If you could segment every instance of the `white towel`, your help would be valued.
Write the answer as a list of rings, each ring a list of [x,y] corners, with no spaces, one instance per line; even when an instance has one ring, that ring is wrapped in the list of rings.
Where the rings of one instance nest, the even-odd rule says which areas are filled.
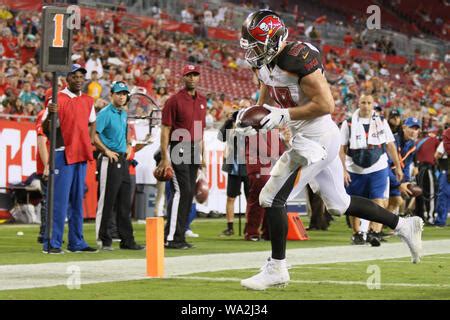
[[[370,119],[369,129],[368,136],[367,140],[363,124],[359,120],[359,108],[352,114],[350,137],[350,149],[365,149],[369,145],[381,145],[386,143],[386,137],[384,128],[384,124],[382,120],[378,114],[374,111]]]

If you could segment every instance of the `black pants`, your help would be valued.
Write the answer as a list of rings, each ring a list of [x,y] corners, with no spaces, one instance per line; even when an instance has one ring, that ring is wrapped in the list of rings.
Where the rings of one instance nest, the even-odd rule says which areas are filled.
[[[426,222],[433,223],[435,211],[436,185],[434,173],[434,167],[430,165],[425,164],[421,164],[419,167],[418,182],[419,186],[423,189],[423,194],[416,198],[416,202],[414,214],[420,217]]]
[[[102,155],[99,159],[100,163],[99,168],[99,198],[97,214],[97,219],[100,219],[100,225],[98,237],[102,242],[104,246],[111,246],[112,242],[112,238],[109,229],[113,215],[113,209],[116,208],[117,214],[116,220],[118,233],[121,240],[121,246],[130,246],[135,243],[133,233],[130,214],[131,210],[131,187],[129,171],[129,165],[125,154],[120,154],[118,162],[111,162],[107,157]]]
[[[120,238],[118,231],[117,224],[117,211],[116,207],[119,205],[116,203],[113,210],[112,215],[112,216],[109,227],[109,233],[112,237],[113,238]],[[131,208],[132,210],[135,195],[136,183],[136,176],[134,175],[130,175],[130,202]],[[132,212],[130,212],[131,217],[132,216]]]
[[[195,164],[172,164],[174,171],[174,176],[170,183],[171,192],[171,196],[168,200],[167,219],[165,229],[165,241],[181,242],[185,242],[185,233],[187,221],[192,204],[195,191],[196,181],[199,165]]]
[[[48,180],[46,177],[45,180],[41,174],[39,177],[41,184],[42,199],[40,203],[41,205],[41,213],[40,211],[41,221],[39,233],[39,237],[44,237],[45,229],[46,229],[47,211],[47,184]]]
[[[313,192],[309,184],[308,184],[306,188],[307,192],[307,199],[309,203],[311,210],[311,214],[309,228],[313,230],[315,229],[322,230],[327,230],[330,224],[330,221],[333,219],[327,209],[322,199],[318,193],[317,194]]]
[[[243,176],[235,175],[228,173],[227,190],[227,197],[235,198],[241,194],[241,185],[243,182],[244,186],[244,191],[246,199],[248,198],[249,192],[249,180],[247,176]]]
[[[165,241],[176,242],[185,242],[185,234],[187,223],[195,192],[196,180],[199,168],[200,160],[200,150],[198,144],[190,142],[174,142],[170,144],[171,159],[174,175],[170,183],[171,195],[167,202],[167,219],[165,227]]]

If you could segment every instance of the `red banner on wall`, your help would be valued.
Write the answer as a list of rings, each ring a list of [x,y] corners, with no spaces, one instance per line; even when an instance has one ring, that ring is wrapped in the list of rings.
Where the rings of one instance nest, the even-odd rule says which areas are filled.
[[[0,120],[0,187],[5,187],[9,184],[23,181],[29,176],[36,171],[36,150],[37,140],[35,127],[34,123],[9,121],[5,120]]]
[[[0,120],[0,187],[6,188],[9,184],[23,181],[36,171],[37,137],[34,123],[26,122],[20,122],[4,120]],[[88,191],[85,196],[84,205],[84,218],[95,218],[97,202],[97,184],[95,176],[96,168],[95,160],[87,165],[86,183]],[[0,215],[0,219],[9,218],[8,216]]]
[[[209,27],[208,30],[208,36],[209,38],[227,40],[231,41],[238,40],[239,38],[239,34],[237,31],[228,29],[217,28]]]
[[[43,1],[39,0],[2,0],[1,2],[13,10],[23,10],[42,11]]]

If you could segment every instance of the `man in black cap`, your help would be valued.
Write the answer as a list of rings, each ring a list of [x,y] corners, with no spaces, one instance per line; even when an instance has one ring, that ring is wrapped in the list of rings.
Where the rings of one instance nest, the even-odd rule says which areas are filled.
[[[401,128],[401,115],[398,109],[393,109],[389,112],[388,121],[389,125],[391,130],[394,135],[398,133]]]

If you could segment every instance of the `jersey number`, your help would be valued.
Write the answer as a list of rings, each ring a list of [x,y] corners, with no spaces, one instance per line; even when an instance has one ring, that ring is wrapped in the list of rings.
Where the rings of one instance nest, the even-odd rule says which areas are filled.
[[[52,44],[53,47],[64,47],[63,32],[63,30],[64,14],[55,14],[54,19],[54,26],[55,32]]]
[[[287,87],[277,87],[267,86],[270,95],[278,104],[284,108],[289,108],[297,106],[293,99],[289,88]]]

